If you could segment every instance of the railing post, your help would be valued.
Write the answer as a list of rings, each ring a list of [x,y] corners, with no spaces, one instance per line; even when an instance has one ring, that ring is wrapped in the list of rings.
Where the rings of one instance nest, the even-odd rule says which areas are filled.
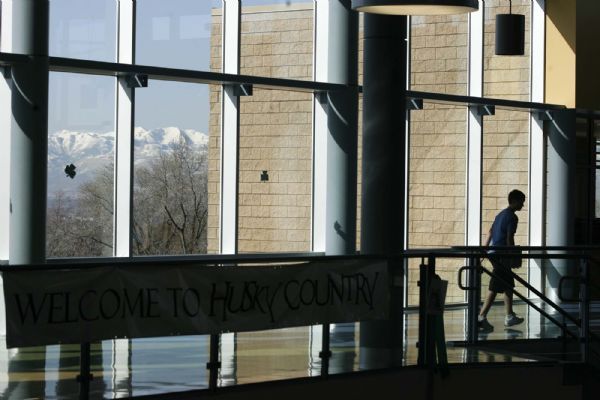
[[[420,276],[418,284],[419,288],[419,308],[418,357],[417,364],[420,366],[430,365],[434,361],[433,346],[433,338],[430,329],[430,318],[427,313],[428,307],[428,294],[431,278],[435,273],[435,258],[430,256],[426,265],[423,259],[420,268]]]
[[[91,356],[90,342],[80,343],[80,373],[76,378],[79,383],[79,400],[89,400],[90,382],[93,378],[93,376],[90,372],[91,368],[90,362]]]
[[[467,292],[467,300],[468,304],[467,313],[467,340],[469,344],[475,344],[478,339],[478,327],[477,325],[478,321],[479,307],[481,292],[480,281],[481,281],[479,268],[481,262],[478,256],[471,256],[468,260],[468,285],[469,289]]]
[[[209,389],[213,390],[213,391],[217,389],[218,375],[221,364],[219,360],[219,344],[220,334],[214,334],[210,336],[210,359],[207,364],[207,368],[209,371]]]
[[[321,361],[321,376],[328,376],[329,372],[329,362],[332,354],[330,348],[330,324],[322,324],[322,348],[319,354]]]
[[[581,270],[580,289],[579,293],[580,299],[580,342],[582,357],[582,361],[585,363],[589,362],[589,344],[590,312],[589,285],[589,267],[587,258],[582,258],[580,266]]]

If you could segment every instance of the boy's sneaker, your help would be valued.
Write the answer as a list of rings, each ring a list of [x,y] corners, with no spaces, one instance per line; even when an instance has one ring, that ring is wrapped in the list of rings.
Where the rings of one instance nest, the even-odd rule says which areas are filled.
[[[524,318],[518,317],[513,313],[514,314],[510,314],[505,317],[505,326],[508,327],[520,324],[521,323],[524,321]]]
[[[486,317],[483,319],[478,321],[478,328],[479,332],[484,333],[489,333],[493,331],[495,329],[494,328],[489,322]]]

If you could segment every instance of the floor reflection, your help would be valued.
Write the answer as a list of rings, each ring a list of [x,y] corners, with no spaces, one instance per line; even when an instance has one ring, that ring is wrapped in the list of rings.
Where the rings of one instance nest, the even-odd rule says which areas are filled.
[[[105,341],[91,346],[91,355],[93,379],[91,386],[91,399],[105,398],[112,399],[134,396],[208,388],[209,336],[183,336],[176,337]],[[222,364],[218,378],[218,386],[228,386],[245,383],[321,375],[322,362],[319,354],[322,349],[322,326],[303,327],[222,335],[220,343],[220,359]],[[76,378],[79,373],[79,345],[69,345],[25,348],[5,350],[5,343],[0,343],[0,399],[77,399],[79,388]],[[530,307],[521,304],[515,307],[517,313],[526,318],[523,324],[509,328],[503,326],[502,307],[493,307],[488,317],[495,329],[492,333],[479,335],[481,340],[500,340],[509,341],[521,339],[556,338],[561,330]],[[360,323],[330,325],[330,347],[332,354],[329,364],[329,374],[359,371],[360,350],[359,343]],[[448,346],[448,363],[532,361],[531,356],[523,354],[500,354],[496,352]],[[417,312],[406,312],[405,317],[404,344],[404,365],[415,365],[417,361],[418,317]],[[444,317],[444,328],[447,341],[464,341],[466,337],[465,308],[446,310]],[[597,331],[600,326],[597,317],[592,324]]]

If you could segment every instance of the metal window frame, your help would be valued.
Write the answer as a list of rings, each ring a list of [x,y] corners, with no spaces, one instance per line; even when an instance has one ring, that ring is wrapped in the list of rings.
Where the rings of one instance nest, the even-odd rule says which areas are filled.
[[[466,200],[465,240],[467,245],[479,246],[481,242],[483,169],[483,117],[478,111],[480,104],[475,104],[476,100],[470,99],[467,111],[467,138],[466,149],[467,155],[465,196]],[[484,2],[479,0],[479,11],[469,14],[468,43],[468,93],[470,97],[481,98],[483,94],[484,24],[485,18],[485,11]]]
[[[313,128],[312,153],[313,157],[312,168],[312,196],[311,247],[312,251],[322,252],[326,251],[326,211],[327,189],[327,139],[328,135],[327,118],[327,108],[325,99],[323,98],[326,94],[315,93],[313,97]],[[315,23],[313,61],[313,75],[315,80],[325,82],[328,78],[328,57],[329,51],[328,46],[329,16],[330,6],[328,1],[315,1]]]
[[[115,86],[116,96],[115,107],[115,157],[114,182],[113,257],[132,257],[132,249],[133,185],[134,181],[133,170],[134,150],[133,141],[133,131],[135,115],[135,88],[128,87],[127,74],[117,75]],[[117,4],[117,60],[119,65],[133,65],[135,61],[136,0],[120,0]],[[68,72],[69,67],[73,67],[68,59],[55,59],[50,62],[51,70],[61,70],[61,72]],[[62,69],[61,65],[66,65]]]

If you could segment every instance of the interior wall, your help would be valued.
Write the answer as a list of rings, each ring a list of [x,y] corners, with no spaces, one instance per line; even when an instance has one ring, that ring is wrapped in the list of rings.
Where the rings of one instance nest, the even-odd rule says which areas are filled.
[[[545,103],[562,104],[568,107],[575,107],[576,103],[576,11],[578,2],[571,0],[546,0],[546,68]]]

